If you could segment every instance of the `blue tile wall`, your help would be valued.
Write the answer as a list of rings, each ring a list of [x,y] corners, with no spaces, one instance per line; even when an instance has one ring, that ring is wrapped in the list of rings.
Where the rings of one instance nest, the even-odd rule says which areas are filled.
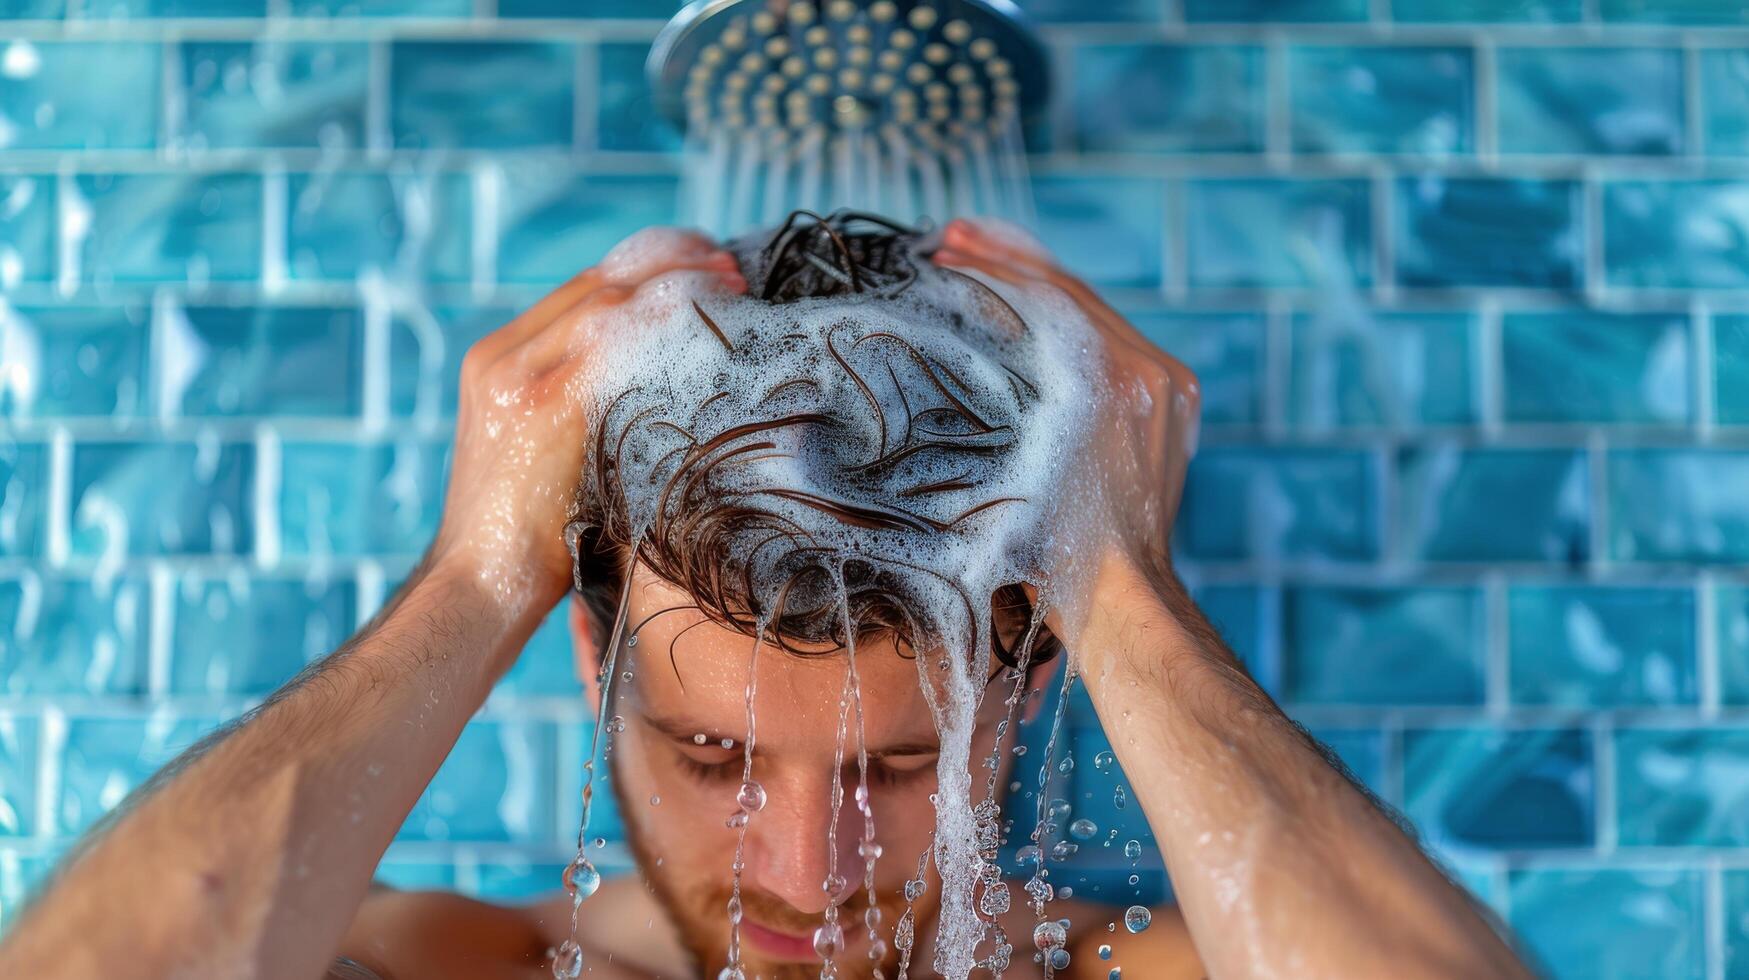
[[[1749,317],[1749,7],[1724,0],[1023,0],[1054,58],[1055,101],[1030,134],[1039,233],[1066,262],[1201,377],[1205,421],[1174,541],[1180,571],[1250,671],[1516,926],[1552,977],[1749,977],[1749,832],[1739,775],[1749,761]],[[676,217],[680,138],[653,115],[642,63],[674,0],[0,0],[0,929],[77,833],[166,759],[348,637],[415,562],[439,519],[460,362],[468,347],[637,228]],[[383,880],[516,901],[549,891],[574,833],[587,720],[562,607],[549,617],[411,815],[378,871]],[[1142,828],[1087,762],[1104,742],[1080,694],[1067,715],[1079,762],[1069,795],[1102,827]],[[1125,888],[1129,865],[1090,841],[1074,859],[1077,888]],[[1147,890],[1166,888],[1152,853],[1137,868]],[[597,827],[619,835],[611,804]]]
[[[1698,696],[1698,677],[1695,599],[1692,589],[1671,587],[1555,586],[1529,584],[1511,587],[1508,595],[1509,667],[1510,696],[1515,703],[1565,705],[1589,708],[1694,705]]]
[[[1357,153],[1450,155],[1474,150],[1473,59],[1468,49],[1448,48],[1301,46],[1291,50],[1288,75],[1292,93],[1292,141],[1296,153]]]
[[[1506,153],[1671,155],[1685,149],[1682,52],[1670,48],[1506,48],[1499,51],[1498,107],[1501,150]]]
[[[1605,422],[1677,425],[1689,422],[1693,411],[1691,348],[1688,319],[1681,315],[1566,313],[1507,313],[1501,325],[1503,412],[1508,421],[1531,423],[1572,423]]]

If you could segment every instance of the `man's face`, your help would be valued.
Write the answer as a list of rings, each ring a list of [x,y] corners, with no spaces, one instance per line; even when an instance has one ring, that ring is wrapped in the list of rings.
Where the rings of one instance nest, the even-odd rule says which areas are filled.
[[[743,856],[741,945],[749,978],[817,977],[819,959],[811,941],[827,907],[838,902],[847,949],[835,959],[843,978],[867,977],[873,966],[864,914],[870,902],[864,886],[863,818],[855,803],[859,730],[855,699],[846,713],[842,765],[837,759],[841,699],[851,696],[846,687],[849,659],[843,651],[804,658],[767,643],[755,659],[753,639],[704,619],[682,592],[639,567],[628,600],[627,629],[645,623],[615,671],[633,670],[633,682],[616,684],[614,713],[624,718],[624,730],[613,736],[612,781],[639,866],[702,966],[702,975],[713,976],[727,960],[732,867],[739,832],[728,825],[742,780],[750,670],[757,669],[752,777],[764,787],[768,803],[747,824]],[[880,857],[874,874],[882,937],[891,947],[893,927],[904,910],[903,887],[932,841],[938,734],[920,688],[916,663],[884,638],[857,645],[855,660],[861,699],[861,737],[868,756],[868,788]],[[988,754],[1008,691],[1002,683],[989,686],[973,743],[975,761]],[[928,891],[916,904],[919,944],[932,933],[940,885],[930,870]],[[833,851],[828,849],[834,769],[844,787]],[[834,855],[845,887],[834,895],[823,889]],[[984,798],[985,768],[975,771],[973,803]],[[897,952],[889,949],[884,970],[892,976]],[[594,673],[592,657],[579,668]]]

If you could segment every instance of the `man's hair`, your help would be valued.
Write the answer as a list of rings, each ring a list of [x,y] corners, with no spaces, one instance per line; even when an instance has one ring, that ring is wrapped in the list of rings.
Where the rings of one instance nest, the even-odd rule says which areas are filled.
[[[915,607],[915,594],[894,587],[902,576],[929,570],[831,551],[793,517],[796,508],[840,525],[874,532],[945,533],[970,515],[1014,498],[986,499],[946,521],[929,515],[923,497],[979,489],[968,477],[909,487],[890,485],[897,470],[879,460],[857,467],[857,479],[878,492],[883,504],[863,507],[795,486],[761,487],[758,494],[723,493],[713,478],[714,468],[773,447],[764,437],[786,430],[831,430],[851,423],[819,407],[785,412],[771,395],[786,387],[816,385],[807,378],[761,378],[773,387],[759,403],[775,405],[763,418],[710,432],[686,431],[679,464],[666,474],[655,513],[637,529],[626,495],[628,436],[636,426],[682,428],[670,420],[616,410],[634,387],[607,403],[593,427],[586,475],[573,504],[574,585],[604,639],[618,615],[632,550],[655,575],[685,591],[707,618],[752,636],[763,622],[767,639],[796,654],[845,644],[846,611],[858,637],[888,634],[913,655],[930,639],[920,624],[935,618]],[[807,299],[839,297],[862,302],[896,298],[917,281],[922,232],[872,215],[841,211],[825,218],[799,210],[774,231],[730,242],[754,299],[776,308]],[[986,461],[1001,450],[1006,426],[988,423],[968,404],[966,379],[893,333],[867,332],[887,345],[938,401],[945,398],[956,421],[906,422],[924,434],[919,451]],[[999,586],[990,600],[989,643],[998,662],[1020,668],[1025,637],[1035,631],[1027,667],[1048,662],[1062,646],[1034,615],[1034,605],[1018,583]],[[987,307],[1018,317],[992,290],[948,269],[941,271],[975,285]],[[932,312],[956,328],[980,310],[942,308]],[[692,304],[700,320],[726,348],[735,349],[704,307]],[[774,591],[756,586],[754,568],[777,572],[783,584]],[[980,621],[974,598],[957,589],[968,622]],[[831,354],[860,387],[864,382],[835,349]],[[1006,367],[1018,396],[1029,382]],[[846,304],[844,326],[856,328],[855,306]],[[871,396],[864,403],[880,415],[880,401]],[[720,390],[697,408],[730,395]],[[763,502],[785,501],[789,512]],[[876,419],[885,434],[888,419]]]

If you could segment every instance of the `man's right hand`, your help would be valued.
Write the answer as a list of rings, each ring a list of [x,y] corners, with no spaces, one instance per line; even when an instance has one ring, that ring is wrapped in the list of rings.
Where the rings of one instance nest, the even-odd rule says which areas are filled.
[[[617,245],[602,262],[567,282],[506,325],[478,341],[463,358],[454,451],[441,525],[429,557],[435,565],[458,564],[476,574],[508,618],[544,613],[563,596],[571,581],[570,559],[563,542],[563,526],[582,473],[591,400],[582,380],[602,345],[615,342],[602,328],[608,311],[632,298],[644,284],[675,271],[701,272],[695,287],[745,293],[747,286],[732,255],[696,232],[654,227],[640,232]]]

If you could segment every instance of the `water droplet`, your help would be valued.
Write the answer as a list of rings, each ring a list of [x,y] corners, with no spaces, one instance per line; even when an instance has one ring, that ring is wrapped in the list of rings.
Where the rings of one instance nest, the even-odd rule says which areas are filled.
[[[625,721],[622,716],[616,715],[610,719],[608,727],[610,732],[617,733],[622,733],[625,728]]]
[[[842,951],[844,939],[841,927],[836,922],[826,922],[815,930],[813,938],[813,945],[817,954],[825,959],[831,959]]]
[[[1067,841],[1058,841],[1053,845],[1051,853],[1052,859],[1058,861],[1062,861],[1070,857],[1077,852],[1078,848],[1074,843]]]
[[[717,980],[745,980],[745,973],[738,967],[730,965],[723,968],[717,976]]]
[[[828,896],[836,896],[846,887],[847,881],[844,875],[830,874],[823,880],[822,889]]]
[[[1094,763],[1095,768],[1102,772],[1109,771],[1113,766],[1115,762],[1115,757],[1113,753],[1109,751],[1101,751],[1095,756]]]
[[[1024,756],[1027,752],[1027,746],[1023,745],[1017,745],[1013,747],[1012,751],[1015,756]]]
[[[622,673],[621,678],[623,682],[630,683],[634,678],[634,672],[627,670]]]
[[[1019,864],[1024,865],[1033,863],[1037,863],[1040,859],[1041,853],[1040,849],[1034,845],[1027,845],[1020,848],[1016,853],[1016,859]]]
[[[1050,801],[1047,813],[1048,817],[1053,820],[1059,820],[1068,816],[1072,809],[1071,805],[1067,800],[1058,798]]]
[[[660,795],[652,795],[649,802],[651,806],[659,806],[661,802]]]
[[[745,826],[748,821],[748,815],[746,811],[742,810],[737,810],[726,819],[725,825],[731,829],[739,829]]]
[[[1074,821],[1069,828],[1071,836],[1084,841],[1093,838],[1098,832],[1098,828],[1095,822],[1085,817]]]
[[[708,740],[708,736],[703,733],[696,733],[692,738],[693,744],[701,746],[705,745]]]
[[[1042,951],[1060,949],[1066,942],[1067,935],[1066,930],[1060,922],[1052,920],[1039,923],[1034,930],[1033,939],[1036,948]]]
[[[727,908],[728,916],[731,922],[737,924],[741,921],[743,914],[743,908],[741,899],[737,896],[732,895],[727,904]]]
[[[1100,959],[1105,960],[1110,960],[1112,953],[1112,947],[1107,944],[1101,944],[1098,948],[1097,952]]]
[[[1065,949],[1059,948],[1051,951],[1050,956],[1052,967],[1057,970],[1065,969],[1069,964],[1071,958],[1069,952]]]
[[[720,746],[725,749],[732,749],[735,745],[733,738],[724,738],[720,740]]]
[[[1113,967],[1108,974],[1108,980],[1121,980],[1122,974],[1122,967]]]
[[[634,647],[638,644],[639,638],[638,634],[635,633],[630,635],[626,644],[629,647]]]
[[[601,836],[596,836],[592,842],[592,846],[598,849],[605,848],[606,844],[605,838]]]
[[[1074,889],[1070,886],[1064,885],[1059,890],[1059,896],[1064,899],[1069,899],[1073,897],[1074,893]]]
[[[908,902],[916,902],[927,890],[927,883],[921,879],[911,879],[906,882],[904,889],[904,896]]]
[[[1067,774],[1073,772],[1075,765],[1075,759],[1071,756],[1065,756],[1058,765],[1057,769],[1060,774]]]
[[[872,930],[879,927],[883,919],[883,914],[881,909],[877,906],[871,906],[865,910],[863,918],[866,926]]]
[[[883,848],[879,843],[869,840],[865,840],[859,843],[858,853],[866,861],[878,860],[883,855]]]
[[[1126,857],[1133,861],[1140,858],[1142,851],[1142,847],[1139,840],[1131,839],[1124,844],[1124,853]]]
[[[572,940],[568,939],[563,942],[555,953],[552,969],[553,976],[559,980],[575,980],[581,975],[583,966],[583,954],[581,948]]]
[[[759,812],[766,804],[766,793],[760,783],[753,780],[749,780],[741,785],[737,795],[737,802],[743,811],[749,813]]]
[[[597,869],[585,858],[579,857],[568,865],[565,872],[564,879],[567,890],[571,891],[576,902],[592,896],[600,886],[601,877]]]
[[[1128,877],[1128,882],[1131,886],[1135,886],[1139,885],[1140,879],[1139,875],[1133,874]]]
[[[1123,786],[1119,786],[1115,788],[1113,798],[1113,805],[1119,809],[1123,809],[1127,803],[1127,794]]]
[[[1007,912],[1011,905],[1011,895],[1009,885],[1005,882],[1000,881],[986,888],[980,898],[979,905],[980,911],[987,915],[994,916],[1001,915]]]
[[[1130,933],[1141,933],[1151,925],[1151,914],[1146,907],[1138,905],[1132,905],[1124,912],[1124,924]]]

